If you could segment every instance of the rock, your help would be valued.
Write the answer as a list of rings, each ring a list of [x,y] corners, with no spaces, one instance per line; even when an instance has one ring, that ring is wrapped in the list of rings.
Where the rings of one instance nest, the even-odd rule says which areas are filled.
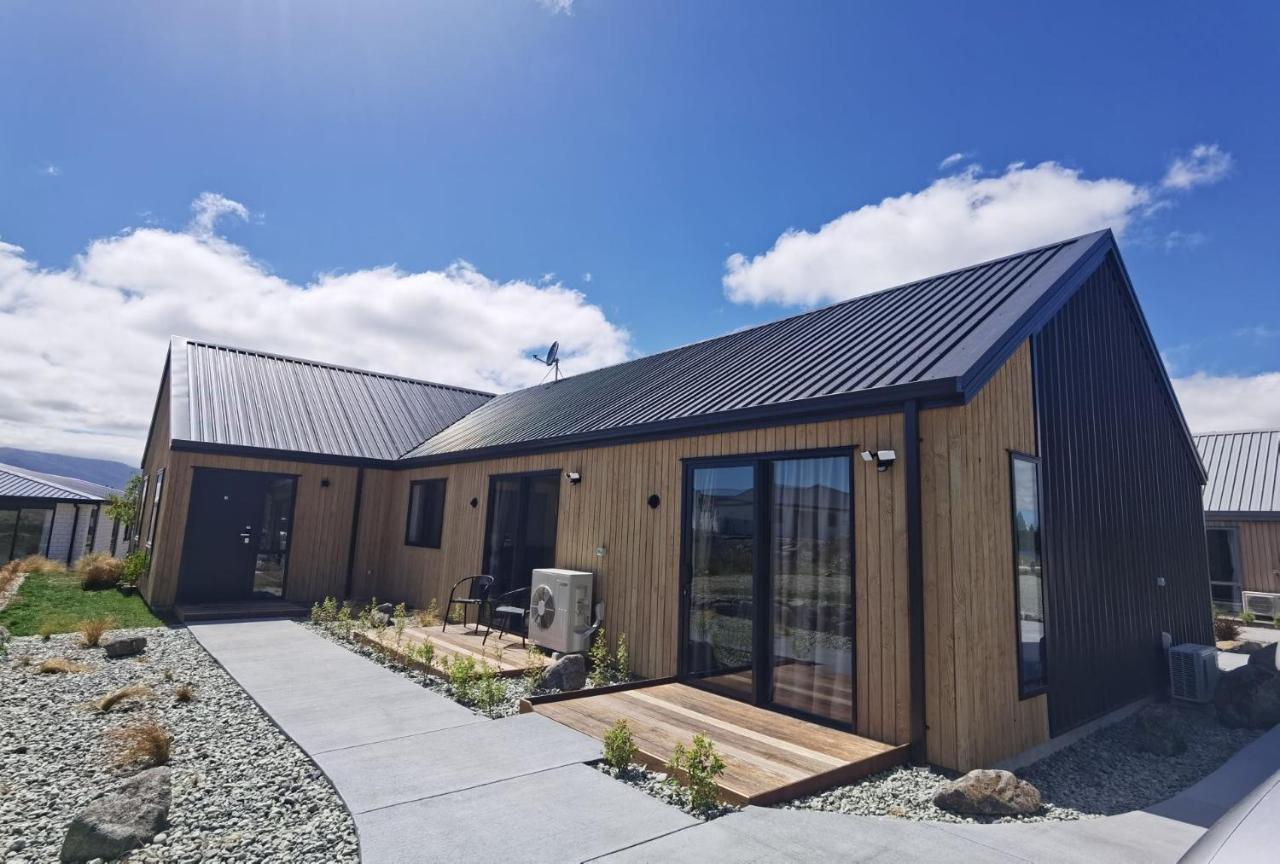
[[[374,627],[385,627],[390,626],[392,622],[392,618],[390,614],[379,611],[374,611],[370,616],[370,621]]]
[[[582,689],[586,682],[586,665],[585,658],[580,654],[567,654],[554,662],[548,667],[544,683],[544,688],[565,691],[572,691]]]
[[[389,617],[394,615],[394,606],[390,603],[380,603],[375,609],[376,612],[383,614]]]
[[[1225,673],[1219,680],[1214,697],[1214,702],[1219,721],[1227,727],[1266,729],[1280,723],[1280,675],[1260,664],[1249,664]]]
[[[993,816],[1028,815],[1041,810],[1040,792],[1033,785],[1019,779],[1011,772],[1000,770],[976,769],[959,778],[944,784],[934,793],[933,802],[939,808],[960,814]]]
[[[140,654],[145,650],[147,642],[146,637],[140,636],[119,636],[115,637],[104,637],[100,644],[108,658],[119,658],[132,656]]]
[[[1183,730],[1183,719],[1179,710],[1173,706],[1164,704],[1155,704],[1142,709],[1138,714],[1136,720],[1137,745],[1140,750],[1162,756],[1173,756],[1185,752],[1188,746]]]
[[[61,862],[86,862],[95,859],[114,859],[149,842],[166,826],[171,800],[170,768],[156,767],[139,773],[130,778],[115,790],[92,801],[72,822],[67,831],[60,854]]]
[[[1253,666],[1257,666],[1265,670],[1273,673],[1277,672],[1277,651],[1278,643],[1272,642],[1249,655],[1248,665]],[[0,637],[1,643],[4,637]]]

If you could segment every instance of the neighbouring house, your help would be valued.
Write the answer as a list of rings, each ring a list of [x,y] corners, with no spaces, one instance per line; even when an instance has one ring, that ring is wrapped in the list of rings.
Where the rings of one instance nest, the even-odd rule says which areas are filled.
[[[1280,593],[1280,430],[1203,434],[1195,439],[1206,468],[1208,479],[1204,489],[1203,505],[1205,510],[1211,591],[1214,605],[1230,610],[1241,610],[1241,592]]]
[[[78,479],[36,472],[0,463],[0,563],[33,555],[40,555],[70,564],[89,551],[123,552],[127,540],[125,527],[108,516],[105,505],[110,496],[121,494],[116,490]]]
[[[140,528],[154,555],[141,592],[153,607],[280,598],[306,604],[328,595],[442,604],[455,579],[487,572],[503,590],[526,585],[535,567],[558,566],[593,572],[610,634],[626,633],[636,673],[671,677],[913,750],[916,758],[963,771],[1015,754],[1164,687],[1163,641],[1209,643],[1212,635],[1202,506],[1203,467],[1109,230],[1024,252],[644,358],[501,395],[179,338],[170,344],[143,464],[150,492]]]

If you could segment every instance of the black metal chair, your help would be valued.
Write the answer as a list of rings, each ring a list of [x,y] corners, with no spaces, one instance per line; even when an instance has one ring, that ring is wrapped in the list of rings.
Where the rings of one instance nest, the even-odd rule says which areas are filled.
[[[467,608],[474,606],[476,610],[476,628],[478,629],[489,602],[489,598],[495,579],[491,574],[465,577],[455,582],[451,589],[448,602],[444,611],[442,626],[442,633],[446,630],[454,605],[462,606],[463,619],[462,624],[465,630],[467,622]],[[459,587],[468,584],[467,597],[457,597]]]
[[[494,629],[494,616],[502,616],[504,624],[498,626],[500,637],[514,631],[511,625],[513,618],[517,618],[526,623],[521,632],[522,647],[526,647],[528,606],[529,586],[506,592],[496,597],[490,606],[486,633],[482,641],[483,646]]]

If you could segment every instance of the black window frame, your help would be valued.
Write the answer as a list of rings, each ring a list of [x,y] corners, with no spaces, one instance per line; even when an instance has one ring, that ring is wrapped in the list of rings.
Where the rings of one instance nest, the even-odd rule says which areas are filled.
[[[150,514],[147,527],[147,537],[145,545],[146,551],[150,554],[153,550],[158,519],[161,511],[162,498],[166,469],[162,467],[155,472],[154,478],[155,482],[152,491],[152,500],[150,508]]]
[[[411,481],[406,506],[406,516],[404,545],[420,548],[442,549],[443,537],[443,528],[447,490],[447,478],[425,478],[420,480]],[[427,517],[428,511],[424,505],[420,527],[424,535],[418,540],[413,539],[413,529],[414,495],[419,487],[426,487],[431,485],[438,485],[440,489],[438,510],[432,523],[428,523]]]
[[[1020,701],[1048,693],[1050,686],[1048,655],[1049,636],[1046,603],[1046,574],[1044,548],[1044,516],[1041,460],[1038,456],[1014,450],[1009,450],[1009,501],[1011,568],[1013,580],[1013,592],[1014,656]],[[1036,486],[1036,504],[1039,542],[1037,551],[1040,561],[1040,599],[1044,646],[1044,651],[1041,660],[1041,674],[1039,680],[1031,682],[1025,681],[1022,657],[1021,585],[1018,576],[1017,490],[1016,465],[1019,461],[1033,466]]]

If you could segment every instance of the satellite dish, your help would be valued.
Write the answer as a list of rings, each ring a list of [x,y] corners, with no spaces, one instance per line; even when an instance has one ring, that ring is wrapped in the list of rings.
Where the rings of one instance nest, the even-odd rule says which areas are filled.
[[[556,364],[558,360],[559,345],[558,341],[552,343],[548,351],[544,361],[547,366],[552,366]]]

